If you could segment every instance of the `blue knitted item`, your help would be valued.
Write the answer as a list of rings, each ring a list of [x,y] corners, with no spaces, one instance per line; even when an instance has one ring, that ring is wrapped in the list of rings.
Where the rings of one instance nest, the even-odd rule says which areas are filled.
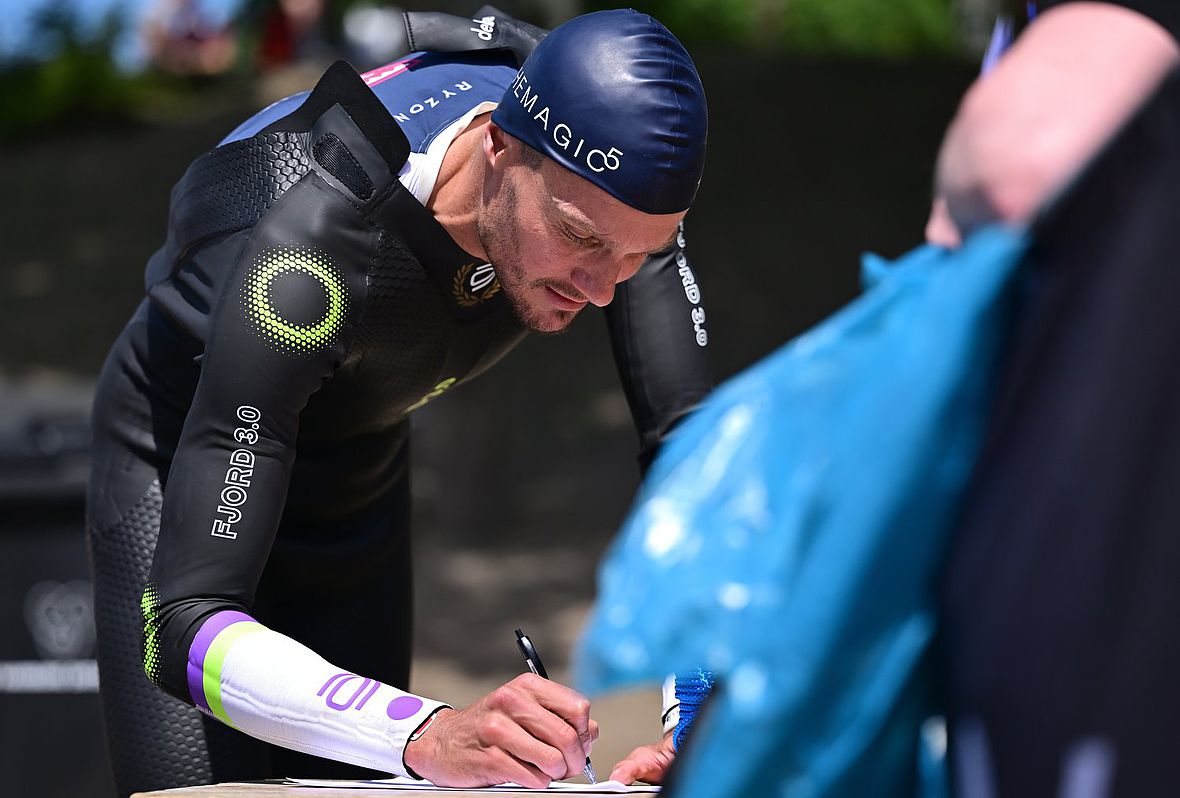
[[[689,731],[703,703],[708,697],[715,681],[715,675],[711,672],[698,669],[694,674],[676,674],[675,679],[675,695],[679,703],[679,718],[673,734],[674,750],[679,751],[685,737]]]

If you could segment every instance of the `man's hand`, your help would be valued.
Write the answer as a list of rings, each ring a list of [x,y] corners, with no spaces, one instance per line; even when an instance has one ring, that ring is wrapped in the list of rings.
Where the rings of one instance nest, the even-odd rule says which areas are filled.
[[[624,760],[615,765],[609,778],[625,784],[632,784],[639,779],[651,784],[660,784],[663,779],[675,756],[672,732],[668,732],[659,742],[635,748]]]
[[[439,786],[468,787],[486,786],[510,781],[531,788],[544,788],[552,781],[581,774],[594,741],[598,738],[598,724],[589,718],[590,704],[586,698],[560,684],[526,673],[500,687],[464,710],[441,710],[428,730],[417,740],[407,744],[403,760],[412,771]]]
[[[1023,222],[1067,183],[1159,85],[1166,73],[1180,62],[1176,39],[1152,20],[1133,11],[1105,2],[1075,2],[1051,8],[1032,22],[992,72],[980,78],[966,94],[943,144],[937,168],[935,205],[927,231],[928,241],[954,247],[960,238],[980,226],[996,221]]]

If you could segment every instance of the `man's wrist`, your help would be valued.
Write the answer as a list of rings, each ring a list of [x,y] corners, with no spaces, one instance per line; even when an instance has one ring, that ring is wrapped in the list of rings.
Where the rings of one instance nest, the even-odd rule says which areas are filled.
[[[416,770],[422,768],[423,763],[419,755],[423,750],[421,746],[416,743],[427,734],[441,713],[447,711],[455,711],[451,707],[443,705],[439,707],[422,721],[407,739],[407,743],[403,751],[402,762],[403,768],[408,776],[417,780],[425,780]],[[416,769],[411,763],[411,759],[418,767]]]

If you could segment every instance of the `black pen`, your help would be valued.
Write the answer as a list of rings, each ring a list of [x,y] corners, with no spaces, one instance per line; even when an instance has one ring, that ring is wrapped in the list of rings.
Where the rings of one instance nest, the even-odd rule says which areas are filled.
[[[516,629],[517,644],[525,660],[527,666],[532,673],[545,679],[549,679],[548,675],[536,649],[531,640],[520,629]],[[597,779],[590,759],[587,755],[586,764],[583,772],[591,784],[597,784]]]

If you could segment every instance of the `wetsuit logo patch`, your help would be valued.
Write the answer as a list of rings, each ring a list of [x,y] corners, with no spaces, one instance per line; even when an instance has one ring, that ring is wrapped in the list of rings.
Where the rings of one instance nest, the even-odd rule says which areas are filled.
[[[337,340],[349,306],[348,289],[341,274],[326,254],[312,248],[298,246],[266,249],[256,256],[241,292],[242,305],[248,318],[259,337],[274,349],[289,354],[312,354],[328,348]]]
[[[456,302],[462,307],[466,308],[473,307],[497,295],[502,289],[491,263],[480,264],[470,263],[460,268],[453,279],[453,292]]]

